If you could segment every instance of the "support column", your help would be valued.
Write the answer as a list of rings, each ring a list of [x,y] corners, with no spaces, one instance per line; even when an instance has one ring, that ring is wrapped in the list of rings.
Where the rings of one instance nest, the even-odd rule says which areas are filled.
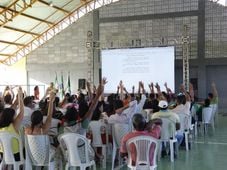
[[[93,43],[93,73],[94,78],[93,83],[96,85],[100,84],[99,83],[99,76],[100,60],[100,50],[99,33],[99,11],[97,10],[96,9],[93,13]]]
[[[198,50],[197,48],[198,52],[198,97],[200,98],[204,98],[207,96],[206,91],[206,82],[207,82],[206,78],[206,74],[205,57],[205,0],[199,0],[198,3],[198,8],[199,6],[198,12],[199,10],[198,21]]]

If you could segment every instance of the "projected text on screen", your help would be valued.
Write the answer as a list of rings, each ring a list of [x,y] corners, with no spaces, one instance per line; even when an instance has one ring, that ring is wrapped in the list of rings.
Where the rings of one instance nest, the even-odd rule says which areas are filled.
[[[107,77],[109,83],[105,87],[105,93],[115,93],[119,84],[120,80],[122,80],[124,85],[126,89],[130,92],[132,91],[132,86],[135,86],[136,92],[138,87],[138,82],[140,81],[144,82],[144,85],[147,92],[149,92],[149,88],[148,86],[151,82],[160,84],[161,90],[165,90],[164,83],[167,82],[169,88],[174,91],[174,61],[175,57],[174,52],[174,47],[155,47],[153,48],[144,48],[126,49],[122,49],[102,50],[102,77]]]

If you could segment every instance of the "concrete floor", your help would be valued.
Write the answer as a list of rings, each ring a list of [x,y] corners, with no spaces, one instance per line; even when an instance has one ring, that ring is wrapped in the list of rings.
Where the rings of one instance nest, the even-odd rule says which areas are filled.
[[[209,129],[209,133],[205,136],[201,133],[195,139],[192,144],[192,148],[191,150],[187,152],[183,149],[180,149],[179,152],[178,158],[172,163],[170,162],[169,157],[161,158],[161,159],[158,163],[158,170],[226,170],[227,168],[227,116],[221,116],[223,115],[219,113],[216,126],[215,133],[212,132],[212,129]],[[110,159],[107,164],[107,170],[111,170],[111,164]],[[98,170],[103,170],[103,168],[100,168],[100,165],[96,165]],[[119,169],[123,170],[127,169],[126,165],[124,167]]]

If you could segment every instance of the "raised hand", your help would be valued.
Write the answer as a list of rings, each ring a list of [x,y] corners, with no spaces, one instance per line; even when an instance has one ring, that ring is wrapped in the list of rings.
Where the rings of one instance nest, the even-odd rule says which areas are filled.
[[[86,84],[89,89],[91,85],[89,81],[86,81]]]
[[[23,94],[23,89],[22,91],[21,85],[18,89],[18,95],[21,94]]]
[[[99,96],[103,93],[105,84],[107,83],[107,79],[105,78],[103,78],[100,85],[99,84],[98,88],[96,92],[96,95]]]
[[[132,90],[136,89],[135,88],[135,86],[132,86]]]
[[[140,86],[143,90],[144,88],[144,84],[141,80],[140,82]]]
[[[123,82],[124,81],[120,80],[119,85],[121,88],[123,86]]]
[[[164,85],[167,89],[167,82],[165,82]]]
[[[102,85],[105,86],[103,85],[107,84],[108,80],[107,82],[107,78],[104,77],[102,80]]]
[[[160,87],[158,83],[156,83],[155,86],[157,90],[160,90]]]
[[[148,84],[148,87],[151,88],[151,86],[152,85]]]
[[[49,100],[50,102],[54,102],[55,98],[55,94],[52,90],[50,93]]]

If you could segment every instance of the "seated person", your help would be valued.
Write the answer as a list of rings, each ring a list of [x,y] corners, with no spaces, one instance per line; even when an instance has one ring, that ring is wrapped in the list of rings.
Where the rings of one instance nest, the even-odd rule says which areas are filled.
[[[179,116],[175,113],[171,111],[168,110],[168,102],[164,100],[160,100],[158,105],[160,109],[160,111],[155,113],[151,116],[151,120],[159,118],[159,119],[163,118],[167,118],[175,123],[176,127],[176,130],[178,130],[180,129],[180,120]],[[175,136],[178,142],[178,146],[182,143],[183,137],[183,133],[179,131],[177,131],[176,135]],[[167,155],[166,154],[165,148],[163,145],[162,150],[163,148],[162,155],[163,156]],[[176,153],[175,156],[176,158]],[[164,130],[163,128],[162,130]],[[176,152],[176,149],[175,150]]]
[[[43,123],[43,114],[42,112],[38,110],[33,112],[31,116],[31,126],[25,128],[25,134],[32,135],[39,135],[48,134],[49,128],[50,130],[51,123],[53,112],[53,105],[55,98],[55,94],[52,92],[50,93],[49,104],[47,117],[45,123]]]
[[[93,98],[88,110],[82,118],[79,114],[81,112],[79,111],[74,107],[70,107],[68,108],[64,117],[64,132],[69,132],[78,133],[82,135],[86,135],[86,131],[89,125],[89,123],[91,119],[98,102],[99,97],[100,97],[103,92],[104,88],[104,86],[107,82],[106,83],[106,79],[102,79],[102,84],[100,84],[97,90],[95,98]]]
[[[22,89],[20,88],[19,87],[17,99],[16,100],[12,106],[12,108],[4,108],[0,114],[0,132],[7,132],[19,136],[19,134],[20,126],[24,116],[24,112],[23,97]],[[12,150],[14,155],[15,161],[20,161],[19,144],[17,140],[13,138],[12,143]],[[0,148],[0,157],[4,156],[3,155],[4,150],[3,149],[1,145]],[[17,107],[17,103],[19,108],[19,112],[16,116],[16,112],[14,108],[16,108]]]
[[[79,114],[79,110],[78,112],[75,107],[72,107],[68,108],[64,117],[64,133],[70,132],[73,133],[77,133],[85,136],[91,119],[94,111],[97,105],[99,97],[102,95],[104,88],[104,86],[107,82],[105,78],[103,78],[102,82],[97,89],[95,97],[93,98],[89,108],[85,115],[81,118]],[[78,144],[80,156],[82,161],[86,160],[85,159],[85,154],[84,150],[85,150],[83,141],[79,141],[79,146]],[[92,149],[90,145],[89,146],[89,159],[92,160],[94,159],[95,154],[93,149]]]
[[[159,139],[161,131],[160,122],[156,125],[155,123],[153,124],[151,124],[151,122],[148,124],[147,129],[145,129],[147,124],[145,119],[141,114],[137,113],[133,116],[132,120],[133,126],[135,130],[136,131],[130,132],[123,137],[121,141],[121,143],[120,152],[122,157],[127,157],[127,151],[126,144],[128,140],[134,137],[141,136],[150,136]],[[131,150],[132,156],[132,165],[135,165],[136,157],[136,152],[134,147],[132,147],[132,152]],[[151,147],[150,154],[151,165],[153,164],[152,159],[153,161],[153,151]],[[153,122],[155,122],[154,120]]]
[[[128,124],[135,113],[136,111],[137,105],[137,101],[135,100],[131,101],[131,102],[124,106],[122,100],[116,100],[114,104],[115,114],[114,114],[107,118],[108,123],[111,124],[117,123],[121,123],[125,124],[124,123]]]

